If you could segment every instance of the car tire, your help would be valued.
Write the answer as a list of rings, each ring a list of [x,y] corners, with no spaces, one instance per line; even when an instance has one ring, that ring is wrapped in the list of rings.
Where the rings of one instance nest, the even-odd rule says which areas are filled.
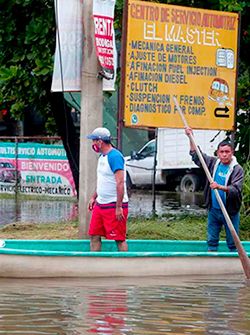
[[[199,190],[200,182],[200,180],[198,176],[193,174],[187,174],[183,176],[180,183],[180,191],[183,192],[195,192]]]
[[[127,189],[132,189],[133,187],[133,185],[130,177],[128,173],[126,173],[126,183]]]

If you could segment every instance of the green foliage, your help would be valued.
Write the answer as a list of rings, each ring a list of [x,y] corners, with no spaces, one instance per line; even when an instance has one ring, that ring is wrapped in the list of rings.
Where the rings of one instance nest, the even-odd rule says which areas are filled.
[[[241,230],[248,232],[250,235],[250,162],[248,159],[248,161],[244,166],[244,170],[245,176],[244,174],[243,194],[243,201],[241,211]]]
[[[45,116],[48,111],[49,100],[48,93],[50,89],[51,77],[53,69],[53,57],[55,45],[54,1],[27,0],[23,1],[6,0],[1,2],[0,41],[0,104],[7,105],[14,119],[22,119],[25,112],[32,109],[35,109]]]
[[[242,12],[245,8],[247,6],[247,2],[243,1],[231,0],[232,1],[224,0],[220,0],[220,9],[222,10],[226,10],[230,12]]]
[[[237,110],[242,110],[246,113],[239,113],[236,117],[236,128],[237,130],[235,138],[238,145],[238,151],[236,155],[238,159],[241,164],[245,163],[249,159],[250,151],[249,145],[250,137],[250,131],[249,127],[250,121],[250,60],[249,56],[250,34],[250,23],[249,19],[250,1],[224,0],[220,0],[220,9],[223,10],[230,11],[239,12],[241,16],[240,46],[240,56],[239,70],[238,81],[237,104]]]
[[[20,120],[26,111],[33,109],[38,110],[47,120],[48,131],[53,132],[54,126],[51,118],[50,97],[50,91],[53,67],[53,57],[55,49],[55,33],[54,0],[1,0],[0,41],[0,104],[8,107],[13,117]],[[216,10],[237,11],[241,13],[240,52],[240,62],[238,84],[238,104],[237,109],[243,109],[248,113],[237,116],[237,126],[236,141],[239,145],[239,153],[238,157],[243,164],[249,155],[249,115],[250,93],[250,59],[249,55],[250,35],[250,22],[248,16],[250,5],[250,1],[224,0],[161,0],[155,2]],[[116,0],[115,17],[115,26],[117,39],[121,41],[122,29],[122,20],[124,9],[124,0]]]

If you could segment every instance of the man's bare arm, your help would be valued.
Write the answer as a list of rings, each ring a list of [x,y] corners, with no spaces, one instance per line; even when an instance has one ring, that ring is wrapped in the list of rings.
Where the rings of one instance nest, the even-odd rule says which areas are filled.
[[[193,131],[192,128],[188,127],[185,127],[185,134],[189,137],[190,147],[190,151],[195,151],[195,147],[194,147],[193,143],[190,138],[189,135],[193,135]]]
[[[88,210],[91,211],[92,211],[97,197],[97,193],[95,191],[91,198],[88,204]]]
[[[124,171],[122,170],[118,170],[115,172],[116,188],[117,193],[116,212],[116,216],[119,221],[123,219],[124,218],[123,214],[122,203],[124,195]]]

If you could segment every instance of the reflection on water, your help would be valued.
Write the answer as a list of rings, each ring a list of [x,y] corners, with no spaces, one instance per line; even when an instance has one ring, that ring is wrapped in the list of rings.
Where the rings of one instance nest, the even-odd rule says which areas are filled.
[[[190,213],[205,214],[203,193],[195,193],[173,192],[161,192],[157,191],[155,198],[155,210],[157,215],[161,215],[167,213],[178,214],[191,212]],[[131,216],[138,215],[146,216],[152,214],[153,202],[153,197],[152,193],[148,190],[137,190],[132,192],[130,199],[129,208]]]
[[[143,334],[156,335],[169,334],[182,335],[186,334],[209,335],[246,335],[250,334],[250,287],[246,285],[243,278],[239,276],[228,278],[209,278],[205,277],[185,279],[176,278],[146,279],[142,281],[136,278],[128,279],[105,280],[103,279],[60,281],[45,280],[41,281],[15,280],[0,280],[0,334],[33,335],[53,335],[82,335],[95,333],[102,335],[135,335]]]
[[[24,200],[16,200],[15,198],[11,199],[0,199],[0,225],[19,222],[22,223],[45,223],[65,221],[77,218],[78,213],[76,203],[67,201],[58,201]]]
[[[13,198],[7,199],[0,199],[0,225],[5,225],[11,223],[44,223],[65,221],[69,220],[76,219],[78,214],[77,203],[75,202],[63,200],[54,200],[50,201],[46,200],[22,200]],[[203,202],[203,196],[199,193],[182,193],[158,192],[156,195],[156,199],[155,204],[156,214],[161,215],[165,213],[171,213],[176,214],[185,212],[196,213],[203,213],[206,211],[202,208]],[[129,209],[129,215],[132,216],[140,215],[144,216],[148,216],[152,214],[152,207],[153,197],[150,190],[134,190],[130,196]]]

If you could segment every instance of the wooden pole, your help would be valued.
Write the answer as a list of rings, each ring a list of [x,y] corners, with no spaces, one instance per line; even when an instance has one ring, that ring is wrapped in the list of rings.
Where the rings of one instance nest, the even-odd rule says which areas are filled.
[[[124,0],[123,12],[122,19],[122,38],[121,51],[119,55],[120,66],[121,70],[121,77],[119,91],[118,96],[119,94],[118,101],[118,110],[117,131],[117,145],[118,149],[122,151],[123,149],[122,137],[123,133],[124,121],[124,102],[125,98],[124,93],[125,89],[124,85],[126,80],[125,79],[126,75],[125,71],[126,65],[126,61],[125,57],[126,53],[127,29],[128,11],[128,0]]]
[[[94,32],[93,9],[93,0],[83,1],[83,40],[84,38],[82,65],[82,82],[81,105],[80,138],[80,167],[79,190],[79,237],[87,237],[88,226],[90,218],[90,214],[87,209],[89,201],[96,188],[96,174],[97,156],[91,148],[91,141],[85,137],[92,132],[97,127],[102,127],[103,123],[103,103],[102,80],[98,78],[98,69],[99,69],[94,42]]]
[[[158,141],[158,128],[155,128],[155,145],[154,160],[153,171],[152,188],[152,195],[153,199],[152,204],[152,211],[154,217],[156,214],[156,179],[157,161]]]
[[[222,211],[229,229],[231,233],[241,261],[243,269],[247,279],[250,279],[250,261],[246,252],[243,247],[236,231],[227,212],[223,202],[221,198],[217,189],[215,189],[215,195],[218,202]],[[208,179],[209,183],[212,183],[213,181],[207,166],[203,157],[200,151],[195,142],[194,136],[191,133],[189,136],[190,140],[192,143],[198,156],[202,166]],[[173,98],[174,102],[176,106],[178,112],[182,120],[185,127],[189,127],[188,126],[187,122],[183,114],[176,98],[174,96]]]

